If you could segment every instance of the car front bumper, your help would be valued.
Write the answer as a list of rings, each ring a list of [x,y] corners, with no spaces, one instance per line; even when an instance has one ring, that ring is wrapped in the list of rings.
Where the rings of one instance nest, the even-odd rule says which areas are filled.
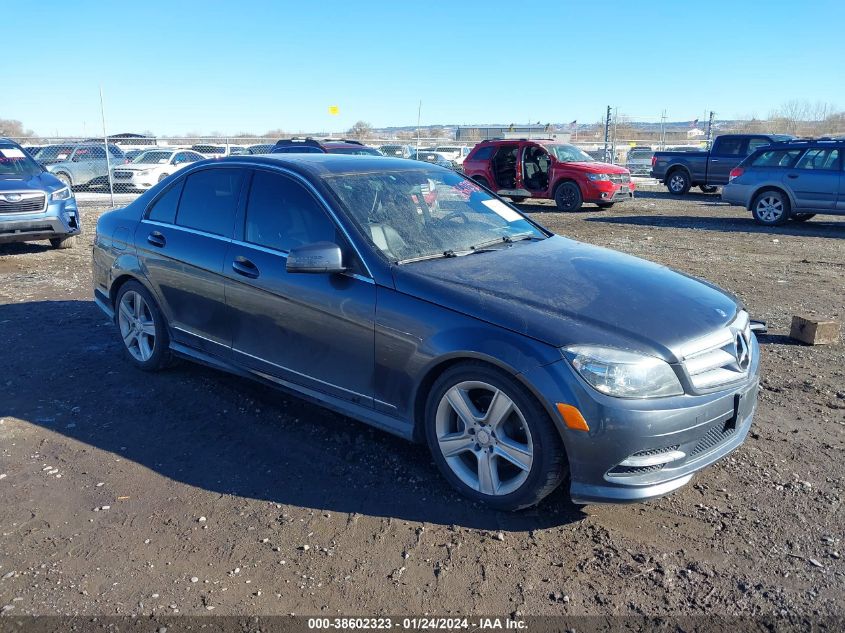
[[[583,189],[583,198],[586,203],[617,203],[632,199],[634,196],[635,186],[633,182],[621,183],[616,183],[605,181],[590,181]]]
[[[607,502],[614,503],[642,501],[661,496],[686,484],[694,473],[719,460],[742,444],[750,428],[756,407],[759,378],[759,346],[753,336],[752,363],[744,381],[714,393],[653,399],[625,399],[606,396],[587,386],[565,360],[536,369],[523,375],[539,392],[559,429],[565,445],[570,468],[570,495],[575,503]],[[557,401],[577,407],[589,426],[589,431],[569,429],[554,408]]]
[[[62,237],[68,237],[80,233],[81,229],[80,215],[75,197],[60,201],[52,201],[48,203],[46,210],[38,212],[16,213],[0,213],[0,244],[16,242],[42,240]]]
[[[134,174],[128,178],[125,177],[119,178],[113,174],[112,179],[113,188],[118,189],[128,189],[145,190],[150,188],[158,182],[159,175],[154,173],[153,174],[141,176],[142,175]]]

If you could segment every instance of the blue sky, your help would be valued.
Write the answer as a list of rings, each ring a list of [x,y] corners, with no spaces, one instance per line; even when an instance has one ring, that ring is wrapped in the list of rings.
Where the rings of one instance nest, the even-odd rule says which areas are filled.
[[[825,101],[845,108],[845,53],[838,33],[845,21],[845,2],[797,0],[680,2],[484,1],[395,0],[388,2],[317,0],[288,2],[267,0],[5,1],[2,9],[3,39],[7,54],[0,56],[4,88],[0,94],[0,118],[18,119],[40,134],[90,134],[100,130],[99,87],[104,89],[109,132],[150,130],[159,134],[264,132],[278,127],[287,131],[342,131],[359,119],[380,126],[416,124],[418,102],[422,100],[422,124],[598,121],[608,103],[637,120],[657,119],[664,108],[671,120],[693,120],[712,108],[720,119],[765,114],[790,99]],[[339,105],[340,116],[329,116],[328,105]]]

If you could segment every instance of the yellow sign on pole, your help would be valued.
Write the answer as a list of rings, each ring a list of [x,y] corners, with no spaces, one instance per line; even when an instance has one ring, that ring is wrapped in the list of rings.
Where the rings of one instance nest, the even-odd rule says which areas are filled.
[[[332,105],[328,107],[328,113],[331,115],[335,116],[339,115],[339,106],[333,105]]]

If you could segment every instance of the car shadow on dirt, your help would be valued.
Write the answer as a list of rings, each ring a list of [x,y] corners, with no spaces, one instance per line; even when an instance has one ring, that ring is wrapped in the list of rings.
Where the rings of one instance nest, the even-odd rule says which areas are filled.
[[[604,217],[588,217],[584,221],[620,225],[626,225],[703,230],[730,233],[736,232],[841,239],[845,236],[845,222],[814,220],[802,223],[792,222],[781,226],[767,227],[756,224],[749,213],[747,217],[715,217],[686,215],[682,216],[672,215],[639,215]]]
[[[44,242],[15,242],[3,244],[0,244],[0,257],[7,256],[39,253],[53,249],[45,240]]]
[[[536,508],[517,513],[500,513],[464,500],[439,476],[425,446],[416,445],[255,382],[184,361],[161,373],[143,373],[125,361],[115,328],[91,301],[33,301],[0,305],[0,337],[5,343],[0,362],[1,389],[0,416],[13,417],[99,449],[79,469],[94,476],[117,456],[138,463],[138,495],[156,495],[157,475],[216,493],[317,509],[484,529],[523,531],[572,523],[586,516],[570,501],[563,486]]]

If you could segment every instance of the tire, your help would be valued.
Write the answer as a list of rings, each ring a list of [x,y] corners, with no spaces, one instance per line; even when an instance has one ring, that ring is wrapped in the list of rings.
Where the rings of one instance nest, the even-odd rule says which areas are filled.
[[[600,202],[595,204],[601,209],[608,209],[612,207],[615,203],[611,202]]]
[[[702,192],[706,194],[711,194],[715,193],[718,189],[718,187],[717,186],[707,185],[700,185],[699,187]]]
[[[809,220],[814,217],[815,217],[816,213],[793,213],[790,217],[791,220],[798,222],[805,222]]]
[[[63,185],[68,187],[72,189],[73,185],[72,180],[69,174],[62,172],[56,172],[55,176]]]
[[[676,169],[667,176],[666,183],[667,188],[672,195],[684,195],[688,193],[691,187],[691,183],[689,175],[684,169]]]
[[[580,189],[576,183],[571,181],[564,181],[557,186],[554,195],[554,199],[558,209],[565,212],[574,212],[579,210],[583,203],[583,198]]]
[[[76,247],[77,241],[77,236],[69,236],[62,238],[50,238],[49,241],[51,245],[54,249],[71,249]]]
[[[526,197],[520,196],[510,196],[511,201],[516,204],[523,203],[526,199]]]
[[[166,179],[169,175],[170,174],[161,174],[157,182],[159,182],[159,183]]]
[[[535,505],[556,488],[568,474],[568,464],[561,438],[547,413],[532,395],[511,376],[484,363],[466,362],[447,369],[435,382],[428,396],[425,413],[425,431],[426,439],[437,467],[449,483],[464,496],[499,510],[513,511]],[[499,403],[501,413],[495,424],[488,418],[492,402]],[[452,401],[464,413],[459,415]]]
[[[150,292],[138,281],[128,281],[120,288],[115,302],[116,322],[125,354],[132,364],[144,371],[158,371],[168,366],[171,360],[168,327],[162,314]],[[142,304],[134,303],[139,297]]]
[[[766,226],[777,226],[783,224],[789,220],[791,206],[788,197],[782,192],[778,190],[770,189],[761,192],[755,197],[751,205],[751,210],[755,221],[760,224]]]

